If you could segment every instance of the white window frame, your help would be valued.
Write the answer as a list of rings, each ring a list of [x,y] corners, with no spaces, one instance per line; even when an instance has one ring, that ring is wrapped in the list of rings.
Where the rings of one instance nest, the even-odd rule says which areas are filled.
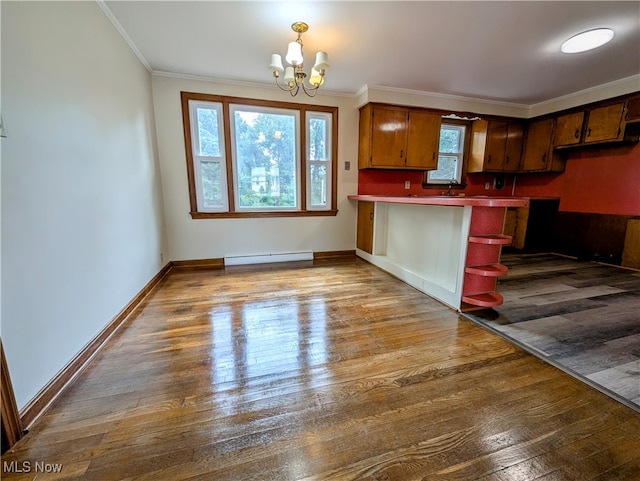
[[[454,153],[444,152],[440,152],[438,157],[440,160],[440,156],[452,157],[456,157],[456,175],[455,179],[444,179],[432,178],[433,173],[437,172],[437,168],[435,171],[429,171],[428,176],[428,184],[461,184],[462,179],[466,132],[466,127],[465,125],[450,123],[441,123],[441,131],[444,129],[454,129],[460,131],[460,142],[458,148],[458,152]]]
[[[297,211],[301,211],[301,155],[300,120],[300,110],[282,108],[258,106],[242,103],[244,104],[229,104],[229,116],[231,136],[231,155],[233,175],[234,191],[234,200],[237,212],[270,212]],[[295,117],[295,173],[296,177],[295,182],[296,195],[295,196],[296,202],[295,206],[289,207],[258,207],[254,206],[248,207],[240,207],[240,196],[238,180],[237,149],[235,139],[236,130],[235,121],[235,114],[237,110],[244,111],[249,111],[259,113],[289,115]]]
[[[224,132],[224,120],[222,103],[205,101],[189,100],[189,114],[191,133],[192,150],[197,204],[199,212],[209,212],[213,213],[229,211],[229,198],[227,184],[227,168]],[[200,144],[197,113],[197,108],[203,108],[217,111],[218,121],[218,137],[220,156],[206,156],[198,155],[200,149],[199,144]],[[220,175],[221,183],[220,188],[222,200],[221,205],[217,207],[206,206],[204,199],[204,189],[202,179],[202,164],[207,162],[219,163],[220,167]]]
[[[332,121],[332,113],[311,111],[306,114],[306,137],[307,141],[306,150],[306,202],[307,210],[322,211],[331,209],[331,198],[333,173],[332,168],[333,164],[332,151],[332,132],[333,128]],[[323,119],[326,123],[326,144],[325,148],[326,158],[321,160],[311,160],[311,143],[309,139],[311,138],[311,121],[314,119]],[[326,170],[326,184],[324,190],[325,204],[312,205],[312,201],[311,174],[313,166],[324,166]]]

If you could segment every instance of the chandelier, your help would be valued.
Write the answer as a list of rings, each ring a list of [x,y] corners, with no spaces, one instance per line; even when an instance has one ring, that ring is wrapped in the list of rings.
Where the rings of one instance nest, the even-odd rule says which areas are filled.
[[[296,96],[300,90],[304,91],[308,96],[313,97],[316,95],[319,88],[324,82],[325,71],[330,67],[327,53],[322,51],[316,53],[316,59],[315,64],[308,77],[308,86],[305,80],[308,76],[304,71],[301,33],[308,31],[308,25],[303,22],[296,22],[291,25],[291,29],[298,35],[296,40],[289,43],[287,53],[285,57],[290,66],[284,68],[280,54],[272,54],[269,68],[272,72],[277,85],[281,90],[290,92],[291,96]],[[279,82],[280,76],[284,71],[284,86]]]

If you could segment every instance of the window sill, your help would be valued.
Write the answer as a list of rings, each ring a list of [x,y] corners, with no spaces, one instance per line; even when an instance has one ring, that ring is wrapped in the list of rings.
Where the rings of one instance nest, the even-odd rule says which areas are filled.
[[[258,218],[281,217],[306,217],[329,216],[336,216],[339,210],[323,210],[321,211],[292,211],[270,212],[223,212],[219,213],[205,212],[190,212],[192,219],[207,219],[230,218]]]
[[[426,183],[422,182],[422,188],[425,189],[433,189],[448,190],[449,183]],[[467,184],[462,183],[464,184],[454,184],[451,190],[463,190],[466,188]]]

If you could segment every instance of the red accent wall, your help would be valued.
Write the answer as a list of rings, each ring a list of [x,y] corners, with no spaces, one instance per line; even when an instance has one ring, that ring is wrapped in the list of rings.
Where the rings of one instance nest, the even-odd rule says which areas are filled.
[[[581,149],[570,153],[568,157],[565,172],[561,174],[549,174],[521,175],[516,179],[515,196],[545,196],[560,197],[560,211],[625,215],[640,215],[640,144],[602,148]]]
[[[466,195],[517,196],[530,197],[560,197],[560,211],[625,215],[640,215],[640,142],[638,144],[598,148],[593,147],[572,151],[568,156],[565,173],[559,174],[533,174],[505,175],[505,187],[500,190],[493,189],[494,174],[472,174],[467,176],[467,185],[465,189],[457,189],[453,192],[462,192]],[[441,195],[447,187],[432,189],[422,189],[422,172],[409,171],[364,169],[359,171],[358,194],[389,195]],[[410,189],[405,190],[404,185],[406,180],[410,181]],[[485,190],[485,182],[490,183],[490,190]]]
[[[421,196],[440,195],[448,189],[446,184],[438,187],[423,189],[421,184],[424,175],[420,171],[383,170],[369,169],[359,170],[358,189],[358,194],[369,195]],[[455,193],[465,193],[465,195],[478,195],[511,196],[514,175],[506,175],[505,188],[496,191],[493,186],[494,174],[473,174],[468,176],[466,188],[455,188],[451,190]],[[406,190],[404,187],[405,181],[410,181],[410,189]],[[485,190],[485,182],[490,183],[490,190]]]

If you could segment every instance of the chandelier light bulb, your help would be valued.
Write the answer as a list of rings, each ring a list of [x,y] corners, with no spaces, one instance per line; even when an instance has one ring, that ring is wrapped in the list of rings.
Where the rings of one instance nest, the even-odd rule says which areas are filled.
[[[284,80],[287,85],[292,86],[295,84],[295,79],[294,68],[290,66],[288,66],[285,70]]]
[[[303,63],[302,45],[296,41],[289,43],[288,50],[285,58],[288,63],[294,66],[299,65]]]
[[[328,55],[326,52],[320,51],[316,53],[316,59],[314,67],[317,71],[328,69],[330,65],[329,66],[328,59]]]
[[[311,71],[311,76],[310,74],[309,82],[312,86],[317,87],[321,86],[324,82],[324,78],[323,77],[318,70],[314,67]]]
[[[284,70],[281,57],[279,54],[272,54],[271,58],[271,62],[268,69],[275,73],[281,74]]]

